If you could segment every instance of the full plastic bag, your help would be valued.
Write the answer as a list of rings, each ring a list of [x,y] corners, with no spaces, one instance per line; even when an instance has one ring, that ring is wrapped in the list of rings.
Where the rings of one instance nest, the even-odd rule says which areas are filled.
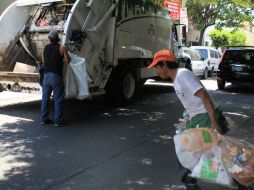
[[[232,186],[233,182],[232,178],[227,171],[223,163],[221,156],[221,149],[219,146],[215,146],[215,147],[203,153],[198,163],[194,168],[192,172],[191,176],[195,178],[199,178],[205,180],[219,184],[228,186]]]
[[[69,65],[66,70],[66,75],[65,94],[67,98],[71,98],[74,97],[78,99],[82,100],[86,98],[90,95],[88,87],[88,82],[91,80],[88,75],[86,69],[86,64],[85,59],[74,54],[70,54],[71,58]]]
[[[66,69],[65,74],[65,98],[73,98],[77,96],[78,92],[77,86],[74,73],[72,69],[71,68],[70,64],[68,64],[65,69]]]
[[[198,162],[202,154],[203,153],[197,152],[193,152],[184,150],[182,146],[181,145],[181,134],[174,136],[174,141],[176,154],[178,158],[178,159],[182,166],[191,170],[194,168],[194,167]]]
[[[241,184],[245,186],[249,186],[253,184],[254,184],[254,145],[251,144],[243,140],[238,139],[236,138],[224,136],[224,138],[221,143],[220,145],[222,149],[222,158],[225,165],[225,166],[229,172],[232,177]]]
[[[208,150],[214,147],[218,143],[219,137],[218,133],[213,130],[214,129],[208,128],[191,128],[183,131],[180,135],[180,140],[182,148],[187,151],[194,152],[200,152]]]

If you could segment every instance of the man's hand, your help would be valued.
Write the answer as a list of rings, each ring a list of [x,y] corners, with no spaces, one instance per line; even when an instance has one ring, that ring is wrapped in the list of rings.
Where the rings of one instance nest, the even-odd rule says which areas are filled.
[[[212,123],[211,126],[211,128],[215,130],[221,134],[222,130],[221,132],[221,129],[217,123]]]

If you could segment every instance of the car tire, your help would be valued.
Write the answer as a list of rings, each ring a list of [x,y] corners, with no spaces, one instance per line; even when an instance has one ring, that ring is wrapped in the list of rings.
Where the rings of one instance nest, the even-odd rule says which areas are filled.
[[[214,67],[211,67],[213,68],[209,71],[208,76],[211,77],[213,76],[214,71]]]
[[[226,82],[225,81],[221,79],[217,79],[217,83],[218,89],[223,90],[225,88],[225,84]]]
[[[208,77],[208,68],[206,67],[203,74],[202,78],[205,79],[209,78]]]

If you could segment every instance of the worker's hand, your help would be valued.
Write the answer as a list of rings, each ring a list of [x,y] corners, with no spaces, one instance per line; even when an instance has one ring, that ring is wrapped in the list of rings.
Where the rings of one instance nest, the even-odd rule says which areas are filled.
[[[221,129],[217,123],[215,123],[211,125],[212,126],[210,127],[216,131],[221,134],[222,130],[221,132]]]

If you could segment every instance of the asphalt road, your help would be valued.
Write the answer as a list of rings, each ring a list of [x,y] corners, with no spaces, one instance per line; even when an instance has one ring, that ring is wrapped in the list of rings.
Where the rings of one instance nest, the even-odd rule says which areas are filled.
[[[172,85],[168,83],[156,84],[152,83],[138,90],[137,97],[131,105],[117,108],[111,105],[106,96],[99,96],[91,100],[80,101],[76,100],[66,100],[65,105],[65,115],[67,123],[65,127],[57,128],[50,126],[40,126],[39,118],[40,100],[39,95],[29,95],[6,92],[0,94],[0,190],[144,190],[170,190],[171,184],[180,185],[180,177],[183,172],[178,163],[175,153],[172,139],[175,131],[173,125],[182,115],[183,109],[173,90]],[[225,91],[218,91],[214,80],[207,80],[203,82],[215,100],[223,109],[226,115],[231,117],[238,124],[238,129],[229,133],[233,136],[237,136],[253,142],[254,136],[254,104],[254,87],[227,86]],[[229,188],[200,182],[202,189],[211,190],[225,190]],[[7,105],[5,99],[11,99]]]

